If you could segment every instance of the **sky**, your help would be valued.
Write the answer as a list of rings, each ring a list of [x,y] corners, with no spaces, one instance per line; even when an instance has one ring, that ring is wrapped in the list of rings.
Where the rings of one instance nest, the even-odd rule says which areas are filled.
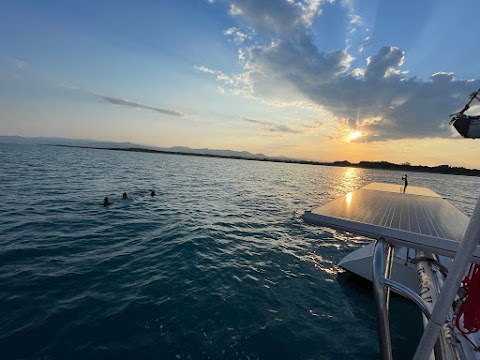
[[[61,137],[117,141],[165,147],[184,146],[195,148],[226,149],[320,161],[385,161],[433,166],[446,164],[480,169],[480,140],[462,139],[449,122],[449,115],[462,109],[470,94],[480,88],[480,52],[478,28],[479,0],[406,0],[402,1],[308,0],[104,0],[100,1],[2,0],[0,4],[0,135]]]

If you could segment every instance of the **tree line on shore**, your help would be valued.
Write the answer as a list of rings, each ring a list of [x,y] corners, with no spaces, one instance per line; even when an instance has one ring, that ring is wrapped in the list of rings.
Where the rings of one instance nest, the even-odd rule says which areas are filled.
[[[281,158],[275,158],[267,157],[263,158],[259,157],[232,156],[228,155],[208,154],[185,152],[168,151],[134,147],[130,148],[106,148],[82,146],[58,145],[59,146],[89,148],[109,150],[139,152],[194,156],[221,158],[241,159],[243,160],[262,161],[303,164],[329,166],[346,167],[352,167],[372,169],[391,170],[418,172],[423,172],[449,174],[457,175],[480,176],[480,170],[474,169],[469,169],[462,167],[453,167],[445,164],[436,166],[412,165],[407,162],[401,164],[397,164],[385,161],[361,161],[357,163],[352,163],[346,160],[341,161],[327,162]]]

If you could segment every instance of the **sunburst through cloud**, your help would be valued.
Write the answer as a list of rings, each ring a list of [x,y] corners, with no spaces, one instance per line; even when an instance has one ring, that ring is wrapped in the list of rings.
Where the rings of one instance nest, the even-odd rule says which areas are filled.
[[[461,110],[469,94],[480,88],[480,72],[476,59],[480,58],[480,47],[471,46],[477,42],[476,16],[480,11],[480,2],[468,0],[460,6],[454,2],[420,2],[412,0],[397,2],[365,2],[345,0],[283,0],[267,1],[247,0],[163,1],[156,3],[140,0],[134,5],[113,8],[86,0],[79,5],[32,2],[22,7],[14,1],[8,0],[0,8],[0,36],[3,46],[0,56],[0,95],[0,134],[28,136],[57,136],[73,138],[98,138],[164,147],[175,146],[243,151],[271,156],[319,161],[358,160],[405,162],[434,166],[442,164],[479,168],[480,164],[474,157],[457,156],[459,147],[463,153],[475,153],[478,149],[476,142],[464,142],[449,123],[449,115]],[[87,21],[79,14],[89,14],[95,5],[95,15]],[[50,49],[54,42],[57,51],[40,50]],[[452,26],[461,19],[462,27]]]

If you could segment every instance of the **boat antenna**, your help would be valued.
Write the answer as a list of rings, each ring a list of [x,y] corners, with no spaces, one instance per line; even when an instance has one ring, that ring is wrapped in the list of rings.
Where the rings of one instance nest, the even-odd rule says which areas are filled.
[[[479,96],[480,90],[479,88],[478,90],[474,92],[469,95],[470,99],[468,102],[461,111],[458,112],[450,115],[451,118],[452,116],[452,120],[449,123],[450,125],[460,118],[464,117],[465,116],[464,113],[466,111],[470,108],[470,104],[472,103],[474,99],[477,99],[479,102],[480,100]]]

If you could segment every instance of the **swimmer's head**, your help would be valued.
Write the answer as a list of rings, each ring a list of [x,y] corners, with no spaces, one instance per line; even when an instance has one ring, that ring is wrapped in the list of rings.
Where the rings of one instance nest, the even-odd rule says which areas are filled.
[[[151,194],[152,198],[154,196],[156,196],[156,195],[155,191],[152,191]]]
[[[127,199],[128,197],[128,193],[126,192],[124,192],[122,196],[123,199]]]
[[[103,206],[105,207],[111,204],[108,198],[109,197],[105,197],[103,202]]]

